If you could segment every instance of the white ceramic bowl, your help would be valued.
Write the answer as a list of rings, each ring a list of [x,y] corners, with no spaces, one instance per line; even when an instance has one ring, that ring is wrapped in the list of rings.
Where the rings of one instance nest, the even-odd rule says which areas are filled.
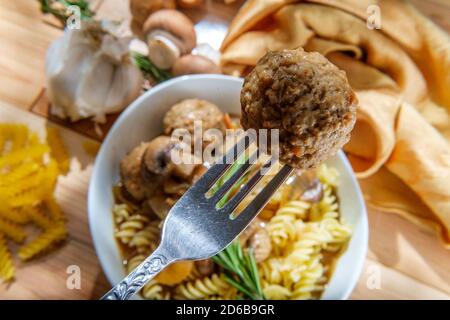
[[[150,90],[141,96],[126,109],[117,120],[103,143],[96,160],[90,183],[88,201],[89,223],[96,251],[106,276],[112,285],[120,281],[125,275],[119,251],[113,235],[114,226],[112,213],[113,201],[112,187],[119,181],[119,162],[125,154],[140,143],[161,134],[162,130],[162,120],[165,113],[174,103],[187,98],[198,98],[210,101],[218,106],[224,111],[234,114],[240,114],[240,103],[239,98],[242,85],[242,79],[219,75],[196,75],[180,77],[166,82]],[[324,299],[347,299],[354,287],[362,270],[367,249],[368,231],[366,210],[358,183],[344,154],[340,153],[328,161],[329,165],[337,168],[340,173],[338,192],[340,203],[341,213],[347,223],[351,225],[353,232],[352,238],[346,251],[340,258],[330,281],[322,297]]]

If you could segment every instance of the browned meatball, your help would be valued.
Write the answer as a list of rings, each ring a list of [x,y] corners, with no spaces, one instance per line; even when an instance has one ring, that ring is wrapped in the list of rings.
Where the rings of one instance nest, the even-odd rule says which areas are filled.
[[[296,168],[308,169],[316,166],[336,152],[348,141],[356,119],[357,98],[349,84],[344,71],[340,70],[319,53],[307,53],[302,49],[268,52],[258,63],[252,72],[246,77],[241,94],[241,106],[242,110],[241,123],[244,129],[280,129],[280,160],[284,163]]]
[[[198,120],[202,122],[202,129],[205,131],[212,128],[220,128],[222,123],[223,115],[222,111],[214,104],[204,100],[196,99],[186,99],[172,106],[163,119],[164,130],[165,134],[171,134],[175,129],[180,128],[187,129],[190,133],[194,133],[194,121]]]

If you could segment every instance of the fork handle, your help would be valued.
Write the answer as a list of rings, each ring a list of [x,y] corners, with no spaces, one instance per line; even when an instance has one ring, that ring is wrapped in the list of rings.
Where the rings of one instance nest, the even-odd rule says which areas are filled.
[[[163,247],[160,245],[157,249],[129,274],[123,279],[101,298],[101,300],[128,300],[133,296],[149,281],[153,278],[167,266],[174,261]]]

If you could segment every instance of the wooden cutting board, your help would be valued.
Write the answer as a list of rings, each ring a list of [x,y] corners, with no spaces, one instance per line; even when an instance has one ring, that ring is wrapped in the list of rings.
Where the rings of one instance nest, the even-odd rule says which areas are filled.
[[[72,125],[49,116],[44,87],[44,59],[48,45],[61,34],[60,30],[44,22],[36,1],[28,0],[0,0],[0,36],[2,40],[0,59],[0,121],[27,123],[35,131],[43,130],[46,121],[59,127],[72,157],[71,170],[68,176],[59,178],[56,196],[68,218],[69,238],[58,250],[29,263],[15,262],[18,269],[16,281],[8,285],[0,284],[0,299],[95,299],[101,296],[109,287],[101,269],[93,247],[87,221],[86,194],[94,158],[86,153],[82,146],[85,141],[100,141],[91,123],[87,121]],[[450,252],[444,249],[435,235],[419,229],[412,224],[397,216],[369,210],[369,223],[370,229],[369,252],[363,272],[357,286],[352,295],[352,299],[450,299]],[[414,1],[418,7],[449,31],[450,3],[446,0]],[[195,19],[203,19],[209,14],[225,21],[230,20],[238,5],[225,7],[218,0],[214,0],[208,12],[190,12]],[[94,0],[93,5],[99,15],[109,16],[113,12],[126,12],[126,0]],[[81,289],[67,290],[67,268],[72,265],[80,266],[81,273]],[[115,118],[111,117],[102,129],[106,131]]]

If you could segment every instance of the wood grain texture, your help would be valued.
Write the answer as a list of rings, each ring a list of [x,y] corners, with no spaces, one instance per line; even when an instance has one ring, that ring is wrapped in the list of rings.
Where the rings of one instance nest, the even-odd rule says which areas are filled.
[[[29,108],[41,90],[45,80],[45,75],[44,71],[46,51],[51,42],[62,33],[61,31],[42,22],[42,18],[37,1],[23,0],[0,0],[0,32],[1,46],[0,53],[0,101],[4,101],[18,107],[25,109]]]
[[[54,125],[63,125],[62,134],[73,158],[71,171],[68,176],[58,179],[57,197],[69,220],[70,238],[60,249],[29,264],[19,264],[17,280],[9,286],[0,285],[0,299],[97,299],[110,287],[103,274],[93,248],[87,222],[86,195],[93,159],[86,155],[81,146],[89,137],[99,140],[92,123],[84,121],[71,125],[48,115],[48,103],[43,90],[43,58],[49,42],[61,33],[44,22],[36,5],[31,0],[0,0],[0,35],[2,42],[0,61],[0,121],[11,121],[24,122],[37,130],[42,130],[47,117]],[[444,249],[435,235],[423,230],[395,215],[369,210],[369,224],[370,228],[369,251],[364,270],[351,298],[356,299],[450,299],[450,252]],[[450,33],[450,0],[410,0],[422,11]],[[229,22],[241,1],[232,6],[224,6],[221,0],[211,0],[207,9],[198,11],[190,10],[185,11],[193,20],[216,19]],[[126,8],[126,0],[95,0],[99,16],[127,17],[127,12],[116,8]],[[82,273],[82,290],[67,290],[66,285],[66,267],[73,264],[79,265]],[[113,116],[103,128],[105,132],[114,120]],[[32,109],[33,114],[15,108]]]

